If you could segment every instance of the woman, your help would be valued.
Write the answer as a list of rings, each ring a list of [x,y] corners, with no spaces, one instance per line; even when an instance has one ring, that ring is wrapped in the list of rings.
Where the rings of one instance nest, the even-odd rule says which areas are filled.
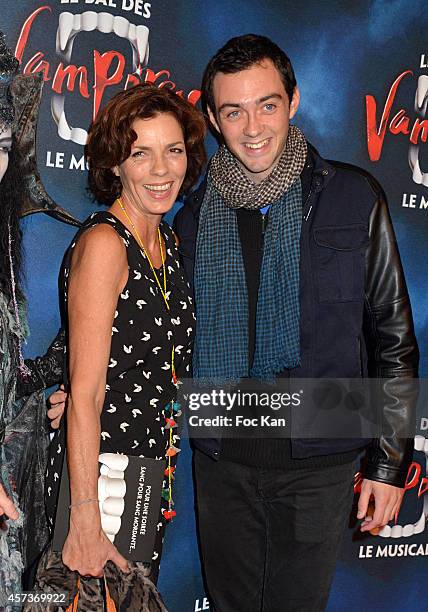
[[[94,213],[83,225],[65,258],[63,287],[68,326],[69,365],[69,400],[67,414],[67,448],[71,493],[70,527],[62,555],[64,565],[84,576],[101,577],[108,559],[126,573],[130,567],[103,532],[97,500],[98,458],[100,452],[116,452],[153,458],[164,461],[176,459],[178,436],[174,431],[171,442],[165,419],[170,417],[180,377],[188,375],[194,324],[192,299],[179,262],[174,233],[161,217],[172,208],[177,198],[194,184],[205,161],[203,142],[205,129],[202,114],[178,96],[166,90],[143,84],[116,95],[100,113],[90,129],[86,151],[89,164],[89,187],[97,201],[111,205],[107,211]],[[157,580],[165,522],[174,515],[167,478],[164,483],[161,528],[158,532],[151,567],[144,570],[153,582]],[[55,474],[60,474],[64,434],[62,427],[53,448],[53,463],[47,476],[52,520],[58,487]]]
[[[45,398],[41,390],[62,380],[62,344],[59,336],[44,357],[23,361],[22,345],[28,332],[25,299],[21,287],[22,256],[20,222],[20,212],[26,193],[22,179],[24,161],[12,133],[15,117],[15,100],[11,93],[11,87],[17,75],[18,62],[5,44],[4,35],[0,32],[0,259],[0,604],[31,586],[31,571],[23,576],[24,570],[34,562],[46,544],[48,536],[43,497],[48,439]],[[48,414],[51,418],[59,416],[54,406]],[[4,512],[10,520],[2,519]]]

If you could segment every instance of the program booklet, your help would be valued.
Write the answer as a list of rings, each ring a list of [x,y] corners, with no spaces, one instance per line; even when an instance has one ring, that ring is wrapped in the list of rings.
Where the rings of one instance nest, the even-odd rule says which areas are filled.
[[[127,560],[138,562],[152,562],[156,534],[160,524],[161,489],[166,465],[165,461],[111,453],[102,453],[99,457],[100,473],[98,481],[98,495],[102,527],[107,536]],[[69,523],[70,488],[67,461],[64,456],[53,541],[53,550],[61,552],[68,533]]]

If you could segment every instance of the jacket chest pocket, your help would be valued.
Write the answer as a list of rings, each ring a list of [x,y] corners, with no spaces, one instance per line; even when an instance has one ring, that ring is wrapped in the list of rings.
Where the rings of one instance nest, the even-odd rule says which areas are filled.
[[[365,264],[365,250],[369,243],[369,237],[367,227],[362,224],[354,224],[343,226],[330,226],[318,227],[313,230],[315,258],[315,284],[318,289],[318,297],[320,302],[339,302],[358,301],[364,299]]]

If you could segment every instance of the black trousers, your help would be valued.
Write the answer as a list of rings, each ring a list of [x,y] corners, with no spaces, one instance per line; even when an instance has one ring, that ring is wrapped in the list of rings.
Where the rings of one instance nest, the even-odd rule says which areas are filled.
[[[194,457],[198,524],[203,567],[211,608],[217,612],[321,612],[325,609],[344,530],[351,512],[353,493],[354,462],[332,467],[284,471],[280,470],[267,470],[222,460],[216,462],[196,449]]]

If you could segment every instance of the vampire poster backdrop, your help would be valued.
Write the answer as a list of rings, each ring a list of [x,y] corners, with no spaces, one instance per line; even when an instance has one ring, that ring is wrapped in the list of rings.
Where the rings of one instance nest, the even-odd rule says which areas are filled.
[[[40,173],[51,198],[81,221],[95,208],[85,191],[86,181],[83,148],[90,120],[115,92],[144,80],[170,89],[198,104],[200,78],[208,58],[230,37],[250,31],[268,35],[287,51],[294,65],[303,100],[295,121],[324,157],[357,164],[374,174],[386,190],[407,278],[421,351],[421,376],[428,375],[428,294],[426,280],[428,221],[428,62],[427,19],[424,0],[305,0],[215,0],[162,0],[21,0],[17,2],[2,0],[0,24],[26,73],[41,72],[45,80],[38,130],[37,154]],[[428,566],[428,476],[428,411],[418,417],[414,462],[409,473],[404,507],[397,526],[379,535],[356,539],[356,526],[348,528],[329,601],[329,611],[387,610],[427,610],[426,577]],[[25,350],[30,357],[45,350],[60,324],[57,303],[57,276],[63,254],[76,229],[40,213],[23,220],[26,254],[26,289],[29,300],[31,336]],[[198,612],[209,609],[200,575],[195,530],[189,447],[181,453],[176,482],[176,521],[168,527],[165,552],[161,568],[160,588],[172,612]],[[208,150],[212,154],[215,143],[208,141]]]

